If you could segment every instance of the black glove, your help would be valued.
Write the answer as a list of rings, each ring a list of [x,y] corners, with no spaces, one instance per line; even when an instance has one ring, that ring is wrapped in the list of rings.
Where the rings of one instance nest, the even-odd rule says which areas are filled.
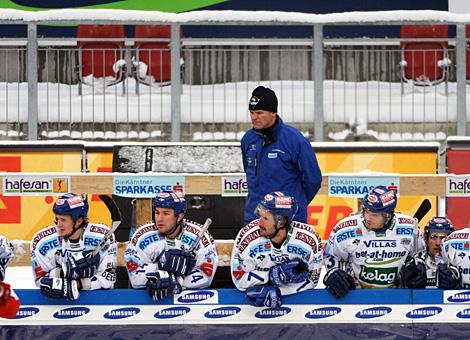
[[[194,255],[186,251],[178,249],[170,249],[162,252],[158,259],[159,269],[172,273],[185,276],[189,274],[193,268],[196,263]]]
[[[5,267],[6,267],[0,260],[0,281],[4,281],[5,275]]]
[[[460,276],[459,271],[457,267],[450,265],[448,268],[446,264],[440,263],[438,265],[436,273],[437,285],[439,289],[453,289],[457,288],[459,282]]]
[[[281,286],[290,283],[298,283],[306,281],[308,277],[308,269],[306,265],[302,260],[298,259],[294,259],[288,262],[276,265],[270,268],[269,279],[270,277],[270,282],[277,286]]]
[[[353,278],[345,271],[340,269],[337,269],[327,273],[324,279],[324,283],[327,289],[330,293],[336,297],[342,297],[346,295],[350,290],[355,289],[355,283]]]
[[[406,287],[416,289],[422,288],[426,288],[427,284],[427,273],[426,266],[423,260],[420,258],[415,259],[410,257],[406,261],[402,273],[403,280]]]
[[[254,306],[261,307],[263,306],[268,307],[280,307],[282,304],[282,296],[278,287],[270,285],[261,286],[259,285],[246,289],[246,297],[249,303]]]
[[[42,294],[48,297],[58,299],[77,300],[79,296],[79,291],[77,285],[77,281],[68,279],[56,278],[42,277],[40,280],[40,289]]]
[[[88,278],[93,276],[100,261],[100,257],[99,253],[93,256],[93,250],[87,250],[82,252],[72,253],[62,265],[63,275],[66,278],[75,280],[81,278]]]
[[[180,293],[183,290],[181,285],[178,282],[175,274],[162,271],[155,272],[146,274],[147,279],[146,288],[150,296],[153,300],[157,301],[169,296]]]

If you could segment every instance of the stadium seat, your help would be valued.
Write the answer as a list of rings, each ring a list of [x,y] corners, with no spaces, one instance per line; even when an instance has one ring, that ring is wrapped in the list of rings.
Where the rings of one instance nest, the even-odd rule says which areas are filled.
[[[136,25],[135,30],[135,40],[136,56],[132,63],[134,67],[133,72],[135,78],[138,84],[144,84],[150,86],[168,86],[171,82],[171,53],[170,49],[171,29],[171,25]],[[182,36],[182,30],[180,35]],[[138,90],[138,86],[135,88]]]
[[[126,64],[124,60],[124,42],[125,34],[123,25],[78,25],[77,33],[78,66],[79,94],[82,95],[82,83],[91,86],[95,84],[94,78],[100,78],[103,82],[98,82],[106,87],[122,82],[125,78],[126,70]]]
[[[420,86],[425,86],[436,85],[444,81],[446,82],[446,89],[451,62],[448,56],[448,25],[402,25],[400,31],[401,43],[400,41],[401,60],[399,65],[402,83],[405,82]]]
[[[466,80],[468,84],[470,81],[470,42],[468,39],[466,42]],[[467,25],[466,28],[466,38],[469,39],[470,37],[470,25]]]

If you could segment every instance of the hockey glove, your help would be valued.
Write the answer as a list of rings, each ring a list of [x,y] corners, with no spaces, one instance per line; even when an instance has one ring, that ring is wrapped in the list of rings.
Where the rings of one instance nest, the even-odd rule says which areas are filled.
[[[291,283],[299,283],[307,280],[308,276],[308,268],[302,260],[298,259],[295,259],[285,263],[279,264],[270,268],[269,278],[271,283],[279,287],[279,286]]]
[[[164,271],[159,271],[155,272],[146,274],[147,279],[146,288],[151,298],[155,301],[161,300],[166,297],[181,293],[182,287],[173,273],[169,273]]]
[[[423,260],[420,258],[415,259],[410,256],[406,261],[403,270],[402,274],[404,283],[406,287],[414,289],[426,288],[427,284],[427,275],[426,266]]]
[[[278,287],[273,286],[269,285],[263,286],[256,286],[246,289],[246,297],[250,305],[258,307],[280,307],[282,304],[282,296]]]
[[[42,294],[48,297],[58,299],[77,300],[79,296],[79,291],[77,285],[77,281],[73,280],[57,278],[52,279],[47,277],[42,277],[40,280],[40,289]]]
[[[4,306],[7,302],[9,298],[11,293],[11,289],[9,284],[4,282],[0,282],[0,306]]]
[[[193,268],[196,263],[194,255],[186,251],[178,249],[168,249],[170,250],[163,251],[158,259],[159,269],[172,273],[185,276],[189,274]]]
[[[93,256],[93,250],[87,250],[82,252],[72,253],[62,265],[62,268],[65,278],[75,280],[81,278],[88,278],[93,276],[100,261],[100,255]]]
[[[448,268],[446,264],[440,263],[438,265],[436,273],[437,285],[439,289],[452,289],[457,288],[459,281],[460,277],[459,270],[455,267],[451,265]]]
[[[334,296],[339,298],[345,296],[350,290],[355,289],[355,283],[353,278],[345,271],[340,269],[336,269],[327,273],[324,279],[324,283],[328,291]]]

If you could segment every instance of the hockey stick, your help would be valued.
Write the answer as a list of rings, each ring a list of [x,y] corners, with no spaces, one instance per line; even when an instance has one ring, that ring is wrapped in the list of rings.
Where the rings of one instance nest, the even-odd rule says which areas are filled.
[[[188,250],[188,252],[193,253],[197,247],[200,241],[208,229],[212,222],[213,221],[209,218],[207,218],[204,224],[201,229],[198,233],[196,238],[193,242],[193,243]]]
[[[99,197],[103,202],[105,204],[111,215],[112,221],[112,225],[111,229],[106,232],[106,233],[91,255],[96,256],[103,247],[107,241],[107,240],[111,238],[114,232],[118,227],[121,223],[121,215],[120,211],[115,202],[112,198],[106,195],[99,195]]]
[[[413,217],[414,221],[413,240],[413,256],[417,254],[418,250],[417,246],[418,240],[419,228],[419,224],[418,224],[426,214],[430,211],[431,207],[431,203],[430,203],[429,199],[425,199],[420,205],[415,213]]]

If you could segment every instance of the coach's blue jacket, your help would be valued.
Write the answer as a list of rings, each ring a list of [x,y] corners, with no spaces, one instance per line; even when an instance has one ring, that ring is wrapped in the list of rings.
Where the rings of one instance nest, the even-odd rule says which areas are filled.
[[[282,120],[278,115],[278,121],[274,128],[274,139],[271,144],[265,145],[263,134],[253,129],[249,130],[242,138],[241,143],[243,162],[248,184],[248,195],[245,206],[245,220],[246,224],[257,218],[254,214],[254,210],[265,194],[275,191],[280,191],[297,199],[299,208],[294,220],[301,222],[307,222],[307,206],[321,187],[322,175],[314,151],[308,140],[294,127],[284,124]]]

